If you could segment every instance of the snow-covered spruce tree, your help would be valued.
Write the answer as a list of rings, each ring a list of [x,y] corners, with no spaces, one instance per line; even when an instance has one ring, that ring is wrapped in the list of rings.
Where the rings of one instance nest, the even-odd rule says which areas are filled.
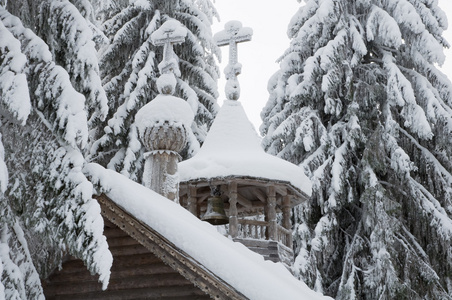
[[[294,209],[295,274],[312,287],[338,299],[452,299],[452,83],[436,67],[444,62],[443,47],[449,46],[441,34],[448,24],[445,15],[435,1],[417,0],[306,0],[287,27],[291,46],[280,59],[280,69],[269,82],[270,99],[262,112],[263,145],[267,151],[300,165],[313,182],[313,194],[309,202]]]
[[[89,22],[89,18],[94,18],[93,13],[88,13],[88,2],[83,6],[79,4],[81,8],[87,14],[85,19],[75,6],[68,0],[59,0],[57,1],[43,1],[39,8],[39,23],[37,27],[39,36],[44,40],[49,47],[56,63],[64,68],[68,73],[73,87],[85,96],[85,107],[88,113],[88,127],[90,131],[88,143],[91,144],[93,140],[99,138],[103,132],[100,127],[101,122],[105,120],[108,110],[108,106],[106,94],[102,86],[99,71],[97,55],[97,51],[95,46],[93,32],[96,27]],[[83,1],[74,1],[78,3]]]
[[[36,269],[43,278],[59,264],[63,255],[70,254],[83,260],[92,273],[97,273],[105,288],[108,283],[112,259],[103,232],[103,222],[97,202],[92,199],[93,188],[82,172],[84,161],[82,153],[88,142],[88,122],[84,96],[75,90],[66,71],[56,64],[47,44],[29,29],[25,28],[19,19],[0,6],[0,128],[2,143],[0,147],[0,165],[1,169],[0,186],[0,242],[1,278],[0,297],[4,295],[6,299],[42,299],[42,291]]]
[[[85,108],[88,113],[88,126],[90,133],[88,137],[89,146],[103,134],[103,127],[100,123],[105,120],[108,110],[107,98],[101,82],[97,56],[97,49],[106,43],[107,39],[96,25],[96,15],[100,9],[107,7],[106,5],[102,6],[98,2],[93,0],[94,5],[88,0],[49,0],[25,1],[20,0],[16,1],[6,1],[8,11],[20,18],[25,27],[30,28],[47,44],[56,64],[61,66],[68,72],[72,86],[86,97]]]
[[[110,113],[105,128],[105,134],[93,147],[89,159],[114,169],[135,180],[141,180],[144,149],[139,141],[134,119],[137,111],[157,95],[156,80],[159,76],[158,65],[162,59],[163,48],[154,46],[151,42],[151,34],[167,20],[176,19],[189,30],[184,43],[175,46],[175,52],[179,59],[180,74],[175,95],[187,100],[195,113],[195,121],[192,126],[191,150],[198,147],[198,142],[202,142],[218,109],[217,101],[217,80],[219,73],[215,59],[220,53],[213,40],[211,29],[212,19],[217,14],[210,0],[148,0],[144,1],[129,1],[117,2],[104,14],[107,18],[103,24],[103,30],[110,42],[101,52],[101,69],[104,87],[108,97]],[[190,150],[186,150],[185,156],[189,154]]]

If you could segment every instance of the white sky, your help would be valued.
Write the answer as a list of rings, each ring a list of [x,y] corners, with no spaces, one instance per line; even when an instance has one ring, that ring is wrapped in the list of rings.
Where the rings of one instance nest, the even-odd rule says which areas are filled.
[[[242,22],[243,26],[252,28],[254,32],[252,41],[238,44],[238,59],[242,66],[242,74],[238,77],[241,88],[240,100],[250,120],[258,130],[261,123],[260,113],[268,99],[267,84],[270,77],[277,71],[279,67],[276,61],[288,47],[290,42],[286,34],[289,21],[301,5],[297,0],[214,0],[214,4],[220,15],[221,23],[214,22],[213,33],[223,30],[225,23],[231,20],[238,20]],[[219,104],[225,99],[224,90],[225,81],[223,71],[228,59],[228,47],[222,47],[222,61],[220,68],[222,73],[219,82],[219,89],[220,93]],[[446,39],[452,44],[452,0],[439,0],[440,7],[449,15],[449,29],[445,34]],[[452,50],[445,50],[446,62],[442,69],[452,80]]]

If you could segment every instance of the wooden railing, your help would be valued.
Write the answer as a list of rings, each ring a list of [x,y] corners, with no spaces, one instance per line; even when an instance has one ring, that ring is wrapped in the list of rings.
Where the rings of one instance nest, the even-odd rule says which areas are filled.
[[[244,238],[264,240],[268,239],[267,235],[268,229],[268,223],[264,221],[253,220],[243,219],[238,219],[238,238]],[[276,237],[277,241],[290,248],[292,247],[291,235],[292,235],[291,231],[277,224]]]
[[[284,245],[290,248],[292,248],[292,232],[289,230],[279,225],[277,225],[277,240]]]
[[[241,238],[263,239],[267,239],[266,236],[267,229],[268,225],[268,223],[264,221],[251,220],[245,219],[239,219],[238,222],[239,226],[238,227],[238,237]]]

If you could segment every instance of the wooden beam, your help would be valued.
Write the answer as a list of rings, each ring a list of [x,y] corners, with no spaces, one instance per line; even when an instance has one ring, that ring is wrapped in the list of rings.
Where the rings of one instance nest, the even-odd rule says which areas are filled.
[[[275,186],[276,192],[277,193],[282,196],[283,196],[283,197],[287,195],[288,191],[287,193],[287,188],[283,186],[277,185]]]
[[[200,204],[206,200],[210,195],[210,192],[209,194],[205,193],[201,194],[198,194],[197,201],[198,204]]]
[[[258,199],[264,203],[268,202],[267,201],[267,195],[263,192],[260,190],[256,189],[255,192],[256,195]]]
[[[241,194],[237,193],[237,201],[242,205],[246,207],[252,207],[252,203],[251,201],[247,199],[243,196]]]
[[[199,217],[197,214],[198,209],[197,208],[197,199],[198,195],[197,194],[197,190],[195,186],[193,185],[189,185],[188,192],[188,210],[194,215],[198,217]]]
[[[232,238],[236,238],[238,235],[238,216],[237,205],[239,194],[238,196],[237,189],[237,183],[235,182],[231,182],[228,187],[229,201],[229,234]]]

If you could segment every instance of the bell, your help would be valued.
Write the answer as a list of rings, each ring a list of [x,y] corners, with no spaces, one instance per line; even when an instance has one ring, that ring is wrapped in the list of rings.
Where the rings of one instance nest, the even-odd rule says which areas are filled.
[[[228,224],[229,220],[225,213],[223,200],[222,200],[220,196],[214,196],[210,198],[208,198],[206,212],[201,220],[206,221],[213,225],[221,225]]]

